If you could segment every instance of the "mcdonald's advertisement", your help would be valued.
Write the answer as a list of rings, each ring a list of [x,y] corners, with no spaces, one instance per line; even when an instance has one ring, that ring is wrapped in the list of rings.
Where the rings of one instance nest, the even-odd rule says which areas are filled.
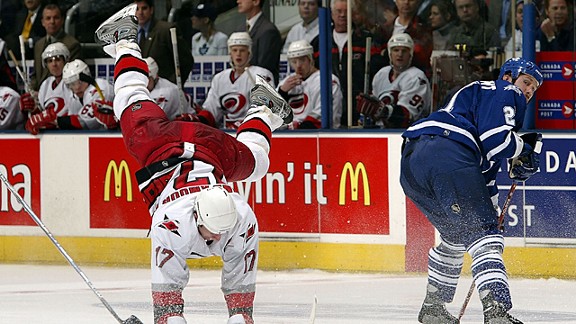
[[[150,227],[151,218],[139,190],[133,173],[139,169],[138,163],[127,153],[122,138],[89,138],[90,186],[90,228],[112,228],[145,229]]]
[[[249,183],[234,183],[235,188],[252,206],[259,220],[260,231],[268,232],[360,234],[389,234],[388,170],[387,165],[388,151],[386,138],[365,138],[319,137],[315,134],[309,137],[273,137],[270,158],[271,164],[268,174],[260,181]],[[135,160],[127,154],[121,138],[89,138],[90,184],[90,228],[148,229],[150,225],[150,217],[133,174],[139,167]],[[372,148],[367,155],[365,147]]]

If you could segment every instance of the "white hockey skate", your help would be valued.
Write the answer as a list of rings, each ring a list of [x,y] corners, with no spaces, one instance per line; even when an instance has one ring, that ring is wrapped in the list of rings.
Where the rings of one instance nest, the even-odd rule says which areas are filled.
[[[284,99],[280,95],[277,91],[272,88],[264,78],[259,75],[257,75],[255,86],[251,89],[250,96],[251,104],[258,105],[258,106],[263,105],[267,107],[276,115],[283,119],[283,124],[288,124],[292,122],[293,118],[293,113],[292,109]]]
[[[137,42],[137,36],[138,28],[136,15],[137,4],[133,3],[125,7],[110,17],[99,26],[95,32],[95,39],[98,44],[103,45],[103,50],[112,57],[115,57],[116,50],[115,49],[115,44],[120,40],[126,40],[135,43]]]

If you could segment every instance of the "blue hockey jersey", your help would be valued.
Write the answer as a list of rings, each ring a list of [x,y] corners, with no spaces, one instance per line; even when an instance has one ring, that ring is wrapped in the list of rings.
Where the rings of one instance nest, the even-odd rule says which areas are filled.
[[[495,81],[479,81],[468,84],[459,90],[444,107],[433,113],[428,117],[420,120],[413,124],[401,135],[405,138],[416,138],[422,135],[436,135],[445,137],[461,143],[478,152],[481,158],[478,162],[482,170],[491,194],[497,194],[497,189],[494,184],[495,178],[502,161],[519,155],[524,147],[524,142],[516,133],[522,126],[526,110],[526,98],[520,89],[509,82],[502,80]]]

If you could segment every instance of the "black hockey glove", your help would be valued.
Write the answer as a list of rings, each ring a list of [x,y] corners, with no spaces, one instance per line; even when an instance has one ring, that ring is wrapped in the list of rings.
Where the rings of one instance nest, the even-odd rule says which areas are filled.
[[[538,133],[528,133],[521,136],[524,141],[524,148],[522,152],[518,157],[508,160],[509,164],[509,176],[512,180],[521,181],[526,181],[539,170],[541,146],[542,148],[542,134]]]

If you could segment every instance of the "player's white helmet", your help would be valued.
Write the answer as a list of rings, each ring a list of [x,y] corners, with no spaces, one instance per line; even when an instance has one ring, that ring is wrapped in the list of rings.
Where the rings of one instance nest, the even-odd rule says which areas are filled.
[[[291,43],[290,44],[287,53],[287,57],[288,59],[300,57],[304,56],[308,56],[312,59],[313,52],[314,52],[313,48],[308,41],[304,40],[298,40]]]
[[[145,60],[148,66],[149,70],[149,76],[153,78],[154,79],[156,79],[158,75],[158,69],[159,71],[158,65],[155,60],[151,57],[146,57]]]
[[[63,43],[59,42],[55,42],[47,46],[42,53],[41,57],[42,59],[42,64],[44,68],[46,68],[46,64],[45,60],[49,58],[61,56],[63,57],[65,62],[68,61],[69,57],[70,57],[70,53],[68,49]]]
[[[412,38],[409,34],[403,33],[397,33],[399,34],[394,34],[389,40],[387,44],[387,47],[390,60],[391,60],[391,56],[390,58],[392,48],[396,47],[401,46],[409,48],[411,58],[413,57],[414,43]]]
[[[70,84],[76,81],[81,79],[81,74],[85,74],[87,76],[91,76],[91,74],[88,65],[84,62],[78,59],[69,62],[64,66],[62,76],[65,84]]]
[[[228,50],[230,53],[231,51],[231,47],[240,45],[249,47],[248,48],[249,52],[251,52],[252,42],[252,40],[248,32],[235,32],[230,35],[227,42]]]
[[[214,186],[200,191],[197,196],[194,205],[197,216],[197,224],[203,226],[209,231],[215,234],[221,234],[231,229],[236,225],[237,219],[237,213],[235,204],[229,192],[228,192],[219,186]]]

